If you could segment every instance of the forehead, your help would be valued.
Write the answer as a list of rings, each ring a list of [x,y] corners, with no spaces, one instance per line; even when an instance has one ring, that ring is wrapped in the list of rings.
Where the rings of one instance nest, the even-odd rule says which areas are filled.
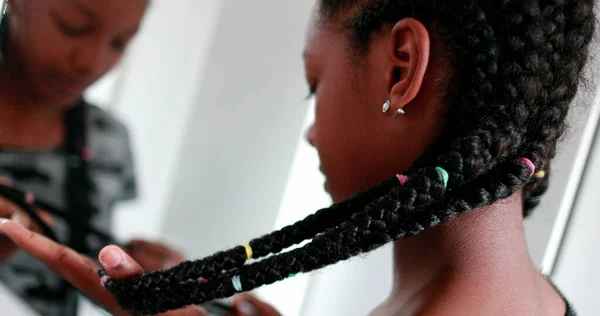
[[[347,47],[346,34],[341,24],[334,21],[328,22],[323,21],[315,14],[311,20],[307,30],[304,53],[306,58],[315,57],[323,57],[327,55],[347,52]]]
[[[121,0],[45,0],[41,1],[37,0],[40,5],[46,4],[47,8],[52,8],[66,13],[71,12],[77,12],[84,15],[90,19],[101,20],[105,22],[118,21],[137,21],[141,20],[145,12],[149,0],[129,0],[125,1]]]

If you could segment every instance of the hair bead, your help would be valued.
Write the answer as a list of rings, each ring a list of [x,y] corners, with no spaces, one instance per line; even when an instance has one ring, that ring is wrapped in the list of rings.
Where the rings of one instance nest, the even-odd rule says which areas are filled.
[[[406,184],[408,180],[408,177],[406,175],[398,174],[396,176],[402,186]]]
[[[253,255],[253,251],[251,246],[249,244],[244,246],[246,253],[247,259],[252,259]]]
[[[536,168],[535,165],[530,159],[526,158],[519,158],[519,162],[520,161],[526,164],[530,170],[530,176],[533,176],[535,173]]]
[[[449,176],[448,172],[444,169],[440,167],[436,167],[436,169],[440,174],[441,175],[443,180],[444,188],[447,188],[447,185],[449,180]]]
[[[542,179],[546,177],[546,173],[545,170],[541,170],[537,172],[534,175],[534,177]]]
[[[234,288],[237,292],[242,292],[243,289],[242,288],[241,279],[239,275],[237,275],[232,277],[232,284]]]

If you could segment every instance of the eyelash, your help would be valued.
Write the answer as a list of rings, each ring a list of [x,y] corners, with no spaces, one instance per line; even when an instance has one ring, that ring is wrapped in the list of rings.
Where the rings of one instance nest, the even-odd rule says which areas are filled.
[[[305,100],[308,100],[315,96],[317,89],[317,87],[315,86],[310,86],[309,89],[309,91],[306,97],[305,96]]]
[[[112,48],[120,52],[124,50],[126,46],[126,44],[119,40],[115,40],[111,42],[111,44]]]
[[[89,31],[89,27],[77,28],[72,27],[68,25],[64,21],[58,20],[56,21],[59,27],[64,34],[70,37],[76,37],[84,35]]]
[[[78,29],[70,26],[65,22],[57,18],[57,24],[63,33],[67,36],[72,37],[76,37],[83,36],[89,32],[89,27],[80,28]],[[126,45],[122,41],[118,40],[111,41],[111,47],[117,51],[121,52],[125,49]]]

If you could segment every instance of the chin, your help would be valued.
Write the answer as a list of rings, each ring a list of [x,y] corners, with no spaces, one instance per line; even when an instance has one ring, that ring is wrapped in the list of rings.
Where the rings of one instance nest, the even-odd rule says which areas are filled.
[[[52,92],[44,94],[42,98],[44,103],[50,104],[54,107],[61,109],[67,109],[73,106],[78,102],[82,95],[76,94],[78,95],[72,94],[63,94],[50,91]]]

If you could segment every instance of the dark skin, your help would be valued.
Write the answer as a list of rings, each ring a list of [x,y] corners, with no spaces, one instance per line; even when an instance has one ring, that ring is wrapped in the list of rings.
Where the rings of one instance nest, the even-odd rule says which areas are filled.
[[[443,100],[451,90],[451,65],[442,53],[443,45],[417,20],[405,19],[375,36],[366,55],[358,63],[348,57],[348,38],[336,20],[323,24],[317,17],[309,29],[304,57],[306,64],[307,80],[317,102],[316,120],[308,135],[308,139],[319,151],[323,172],[327,179],[327,189],[335,201],[343,200],[370,186],[404,170],[439,136],[448,106]],[[565,315],[566,307],[560,296],[536,269],[529,256],[523,232],[521,192],[483,209],[473,211],[409,239],[395,242],[394,285],[389,297],[370,315]],[[245,300],[255,306],[255,315],[273,316],[278,314],[271,307],[246,295],[238,303]],[[395,116],[381,113],[381,108],[386,99],[392,100],[391,114],[404,108],[406,116]]]
[[[88,87],[107,73],[121,60],[131,39],[136,35],[148,4],[148,0],[8,0],[10,11],[9,37],[7,48],[0,60],[0,147],[16,148],[31,151],[45,150],[64,146],[65,140],[63,112],[77,102]],[[129,252],[147,270],[155,270],[180,263],[184,259],[181,253],[159,243],[134,241]],[[7,200],[0,198],[0,217],[14,219],[35,231],[39,231],[26,214]],[[0,238],[0,262],[9,256],[18,248],[6,238]],[[44,215],[47,221],[51,223],[51,217]]]

